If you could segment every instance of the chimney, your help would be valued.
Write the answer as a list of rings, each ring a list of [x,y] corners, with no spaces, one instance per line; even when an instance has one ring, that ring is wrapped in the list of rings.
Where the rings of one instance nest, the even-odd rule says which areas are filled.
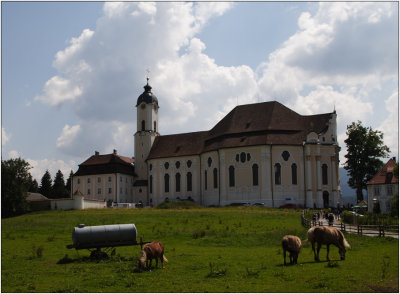
[[[99,156],[99,152],[97,151],[95,151],[95,156]]]
[[[114,156],[115,155],[117,155],[117,150],[115,148],[113,151]]]

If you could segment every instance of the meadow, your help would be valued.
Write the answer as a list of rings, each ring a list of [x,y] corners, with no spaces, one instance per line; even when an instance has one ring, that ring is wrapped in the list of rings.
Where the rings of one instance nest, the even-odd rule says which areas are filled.
[[[336,247],[331,246],[330,254],[331,262],[326,262],[326,246],[321,249],[321,262],[314,262],[310,244],[304,243],[297,265],[283,266],[283,257],[280,242],[285,234],[295,234],[305,241],[307,229],[300,224],[301,210],[287,210],[256,207],[226,207],[220,208],[162,209],[115,209],[72,211],[50,211],[34,213],[2,220],[1,244],[2,248],[1,292],[8,292],[377,292],[399,292],[399,260],[398,239],[382,238],[344,234],[352,248],[346,253],[346,260],[341,261]],[[169,261],[164,269],[138,270],[138,258],[140,254],[140,246],[117,247],[114,255],[102,260],[91,260],[89,250],[66,249],[66,244],[72,244],[72,229],[79,224],[94,225],[119,224],[135,223],[139,237],[146,241],[161,240],[165,246],[165,254]]]

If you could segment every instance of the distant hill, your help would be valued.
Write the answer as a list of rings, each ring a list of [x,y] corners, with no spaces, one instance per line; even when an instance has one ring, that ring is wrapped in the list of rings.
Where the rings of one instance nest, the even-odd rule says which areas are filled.
[[[348,181],[347,171],[343,168],[340,168],[340,184],[342,195],[342,202],[345,206],[348,203],[355,205],[357,203],[356,198],[356,190],[351,188],[350,187],[347,183]],[[366,197],[366,191],[363,191],[364,195],[364,201]]]

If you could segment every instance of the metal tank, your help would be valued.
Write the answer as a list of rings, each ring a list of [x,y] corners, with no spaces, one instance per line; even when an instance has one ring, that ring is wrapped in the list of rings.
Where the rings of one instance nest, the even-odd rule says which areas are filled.
[[[73,229],[72,236],[73,244],[66,247],[68,248],[83,249],[98,248],[123,246],[134,245],[139,245],[136,240],[137,236],[137,232],[135,224],[117,224],[115,225],[91,226],[80,225]]]

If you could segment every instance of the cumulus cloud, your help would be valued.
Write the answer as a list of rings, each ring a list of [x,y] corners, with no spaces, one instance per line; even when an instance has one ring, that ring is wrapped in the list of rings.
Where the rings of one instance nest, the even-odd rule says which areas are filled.
[[[204,53],[207,45],[196,36],[209,23],[211,18],[222,15],[234,5],[228,2],[181,3],[147,2],[106,2],[103,7],[103,16],[98,19],[96,29],[83,31],[77,38],[72,38],[68,46],[56,54],[53,65],[59,73],[47,81],[37,100],[54,106],[68,103],[74,110],[78,120],[73,126],[65,125],[57,140],[57,147],[65,153],[77,156],[91,153],[95,150],[108,153],[115,148],[122,154],[129,156],[133,155],[133,135],[136,130],[136,99],[144,89],[146,69],[150,68],[150,83],[161,107],[159,113],[159,127],[162,134],[196,131],[209,129],[237,104],[253,103],[259,100],[277,100],[301,114],[312,114],[337,110],[339,138],[343,138],[346,126],[355,120],[369,118],[374,115],[376,104],[370,96],[371,91],[381,89],[383,80],[397,79],[397,41],[392,39],[397,26],[397,19],[393,9],[393,3],[320,3],[316,13],[303,12],[298,19],[298,30],[262,62],[255,72],[247,65],[227,67],[222,66]]]
[[[354,3],[335,2],[331,3],[320,3],[318,10],[313,16],[310,12],[303,12],[298,20],[299,30],[270,55],[268,60],[259,65],[257,72],[260,77],[258,81],[261,96],[280,101],[302,114],[311,114],[329,112],[336,108],[338,115],[338,134],[340,146],[344,147],[346,126],[357,120],[366,121],[367,125],[371,124],[374,111],[380,107],[381,101],[371,96],[372,91],[380,90],[384,82],[388,80],[396,81],[398,77],[397,41],[396,37],[397,19],[394,14],[395,6],[391,3]],[[393,122],[389,128],[393,129]],[[345,152],[341,152],[342,158]]]
[[[3,146],[10,140],[11,136],[11,134],[8,134],[5,129],[6,128],[2,127],[2,146]]]
[[[77,164],[75,161],[66,162],[62,160],[46,159],[36,160],[30,159],[25,160],[30,164],[31,168],[29,171],[32,176],[32,178],[36,179],[40,186],[41,179],[46,171],[48,169],[53,181],[58,169],[63,173],[65,182],[67,180],[73,167]]]
[[[398,147],[399,139],[398,118],[399,120],[398,113],[399,107],[398,102],[399,96],[398,92],[394,92],[385,102],[385,106],[388,114],[383,122],[379,125],[378,129],[383,132],[385,144],[390,148],[391,154],[396,155],[399,151]]]

